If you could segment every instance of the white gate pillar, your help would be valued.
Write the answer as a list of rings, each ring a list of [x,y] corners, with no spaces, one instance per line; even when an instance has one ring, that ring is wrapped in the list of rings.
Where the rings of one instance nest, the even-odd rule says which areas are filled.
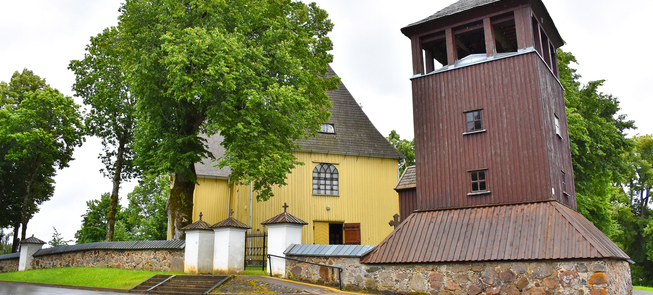
[[[184,273],[194,274],[212,273],[213,267],[214,233],[209,224],[201,220],[202,216],[200,212],[200,220],[187,226],[182,228],[186,233],[186,237],[184,261]]]
[[[33,254],[42,248],[45,242],[37,238],[32,235],[32,237],[26,239],[20,242],[20,249],[19,260],[18,271],[23,271],[32,269],[31,263],[33,259]]]
[[[251,228],[232,217],[234,210],[230,210],[230,217],[211,226],[214,232],[214,239],[213,274],[242,274],[244,270],[245,242],[245,231]]]
[[[285,257],[284,252],[291,244],[301,244],[301,240],[302,236],[301,231],[303,226],[309,224],[302,220],[286,212],[288,206],[284,202],[284,212],[262,223],[264,225],[268,227],[268,254],[283,257]],[[268,267],[272,275],[285,277],[286,273],[285,269],[286,263],[285,259],[275,257],[271,257],[268,261]]]

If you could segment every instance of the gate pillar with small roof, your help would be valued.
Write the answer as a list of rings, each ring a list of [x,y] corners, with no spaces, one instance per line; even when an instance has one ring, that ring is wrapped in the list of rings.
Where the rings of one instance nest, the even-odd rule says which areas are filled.
[[[268,227],[268,254],[278,256],[285,257],[284,252],[291,244],[301,244],[302,235],[301,234],[302,227],[308,224],[304,221],[294,216],[287,212],[288,205],[284,202],[284,212],[267,220],[261,224]],[[271,256],[268,261],[268,266],[272,275],[285,276],[286,261],[281,258]]]
[[[184,260],[184,272],[192,274],[211,273],[213,272],[214,241],[214,233],[209,224],[201,220],[202,216],[200,212],[200,220],[187,226],[182,228],[186,233],[186,240]]]
[[[26,239],[20,242],[20,249],[19,260],[18,271],[23,271],[32,269],[31,264],[33,258],[33,254],[42,248],[45,242],[37,238],[32,235],[32,237]]]
[[[245,233],[250,227],[232,217],[234,212],[232,208],[230,211],[230,217],[211,226],[214,232],[213,270],[213,274],[241,274],[244,272],[245,240]]]

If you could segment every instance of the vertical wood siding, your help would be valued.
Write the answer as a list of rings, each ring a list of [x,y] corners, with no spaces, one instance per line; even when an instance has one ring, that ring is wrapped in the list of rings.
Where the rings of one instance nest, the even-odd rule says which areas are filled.
[[[306,165],[296,167],[288,177],[286,186],[273,188],[274,197],[264,202],[257,202],[255,192],[252,198],[252,223],[249,222],[250,202],[250,185],[236,186],[232,189],[231,207],[237,212],[232,216],[252,227],[252,232],[267,230],[260,223],[282,212],[284,202],[288,204],[288,212],[310,224],[302,228],[302,244],[314,244],[314,222],[360,223],[361,243],[367,245],[378,244],[394,229],[388,225],[394,214],[399,213],[398,194],[393,188],[398,179],[396,159],[376,158],[360,156],[299,152],[295,152],[295,156]],[[214,187],[206,183],[227,181],[208,178],[196,188],[196,200],[193,221],[197,220],[199,211],[203,212],[205,221],[216,222],[226,218],[228,210],[226,197],[228,189],[218,186]],[[338,196],[321,196],[312,194],[312,171],[318,163],[330,163],[335,165],[339,173],[340,188]],[[201,208],[203,203],[217,209],[213,211]]]
[[[567,160],[558,155],[565,149],[548,148],[555,134],[553,118],[549,118],[550,109],[562,107],[559,117],[565,128],[564,103],[561,87],[537,54],[533,52],[413,79],[413,100],[414,110],[414,118],[416,149],[416,176],[418,205],[419,210],[442,208],[462,207],[553,199],[552,187],[558,192],[558,187],[552,185],[560,173],[552,173],[552,167]],[[470,196],[471,182],[468,170],[488,168],[487,184],[490,194]],[[482,119],[485,132],[466,135],[464,111],[482,108]]]
[[[227,201],[229,189],[227,179],[211,178],[198,178],[198,184],[195,188],[193,202],[194,200],[193,213],[193,222],[199,220],[200,211],[203,215],[202,220],[212,225],[225,219],[228,218],[228,212],[225,208]]]
[[[417,192],[415,188],[410,189],[406,189],[398,191],[399,197],[400,221],[405,221],[408,216],[412,214],[415,209],[417,209]]]

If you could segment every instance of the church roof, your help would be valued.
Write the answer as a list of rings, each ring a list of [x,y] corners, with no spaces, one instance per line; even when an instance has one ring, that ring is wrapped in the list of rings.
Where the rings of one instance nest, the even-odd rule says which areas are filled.
[[[407,27],[411,27],[437,19],[452,15],[468,10],[478,7],[501,1],[502,0],[460,0],[438,11],[432,15],[426,18],[414,23],[408,25]]]
[[[28,238],[21,241],[20,240],[20,244],[45,244],[47,243],[37,238],[32,235],[32,236]]]
[[[197,221],[182,228],[180,229],[185,231],[188,230],[212,230],[210,225],[204,221],[200,220]]]
[[[215,224],[210,227],[213,228],[225,228],[229,227],[238,228],[248,229],[252,228],[243,223],[231,217],[228,218]]]
[[[396,190],[400,190],[416,188],[416,182],[415,165],[406,168],[401,177],[397,183],[394,189]]]
[[[613,258],[625,260],[630,259],[627,255],[587,219],[579,213],[555,201],[546,202],[415,212],[403,222],[373,251],[362,259],[361,263],[427,263],[450,262],[561,259],[584,259]]]
[[[340,83],[337,90],[327,92],[332,104],[331,115],[328,121],[323,123],[333,124],[335,132],[334,134],[320,133],[313,137],[298,142],[301,146],[301,151],[309,151],[318,153],[345,154],[398,159],[403,157],[374,126],[344,84]],[[228,166],[221,169],[213,166],[220,160],[212,161],[205,159],[200,163],[195,164],[197,176],[227,178],[232,171]],[[220,144],[224,138],[217,133],[207,138],[209,150],[217,160],[225,154],[225,150]],[[330,66],[327,75],[327,77],[336,76],[336,74]]]

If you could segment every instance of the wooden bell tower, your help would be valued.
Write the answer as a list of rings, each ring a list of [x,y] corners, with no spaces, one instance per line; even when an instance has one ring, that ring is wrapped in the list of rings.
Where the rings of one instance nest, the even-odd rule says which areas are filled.
[[[576,204],[563,88],[558,78],[556,50],[563,42],[549,14],[540,0],[462,0],[425,19],[405,27],[401,31],[412,40],[413,75],[412,80],[416,154],[417,210],[473,207],[485,205],[511,204],[555,200],[575,210]]]

